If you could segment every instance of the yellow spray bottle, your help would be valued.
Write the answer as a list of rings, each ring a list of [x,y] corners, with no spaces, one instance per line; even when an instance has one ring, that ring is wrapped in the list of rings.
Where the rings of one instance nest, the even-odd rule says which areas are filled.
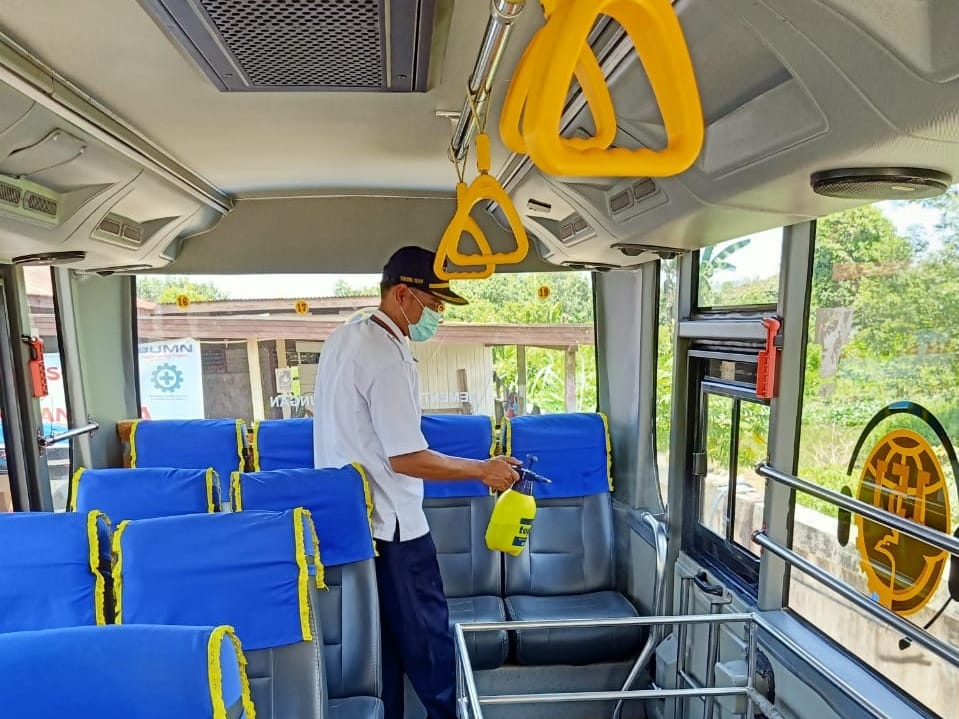
[[[533,494],[533,482],[551,483],[548,479],[532,472],[531,467],[536,460],[535,456],[528,456],[525,466],[518,470],[520,477],[514,486],[501,494],[494,507],[485,536],[487,547],[494,551],[500,551],[515,556],[520,555],[525,547],[536,512],[536,506]]]

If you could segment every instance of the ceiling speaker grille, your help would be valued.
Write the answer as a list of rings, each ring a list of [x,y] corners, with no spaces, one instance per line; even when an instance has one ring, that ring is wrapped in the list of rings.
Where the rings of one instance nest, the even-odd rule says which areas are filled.
[[[202,4],[231,52],[254,86],[334,86],[360,88],[379,88],[385,85],[385,52],[381,0],[203,0]]]

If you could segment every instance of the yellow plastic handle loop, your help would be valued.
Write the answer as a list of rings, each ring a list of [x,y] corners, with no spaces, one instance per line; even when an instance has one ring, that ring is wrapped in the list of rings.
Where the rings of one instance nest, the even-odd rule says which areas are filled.
[[[480,202],[492,201],[499,205],[507,218],[516,242],[516,248],[507,252],[493,252],[481,247],[481,254],[464,254],[459,251],[458,243],[450,243],[447,248],[447,255],[452,262],[458,265],[470,265],[489,264],[498,265],[519,263],[527,256],[529,249],[528,237],[519,216],[508,195],[499,183],[490,175],[483,173],[474,179],[461,198],[451,225],[462,225],[469,216],[473,207]]]
[[[595,136],[586,138],[569,138],[568,142],[579,151],[593,148],[606,149],[613,143],[617,131],[615,111],[609,89],[598,61],[591,48],[586,43],[581,51],[573,71],[585,97],[593,119],[596,132]],[[500,136],[505,146],[512,151],[521,154],[527,154],[527,149],[522,127],[523,115],[535,73],[534,69],[542,54],[546,56],[544,62],[548,62],[551,48],[543,40],[547,27],[538,30],[524,52],[509,84],[500,117]],[[551,16],[551,10],[547,8],[548,23],[555,23],[562,14]]]
[[[682,173],[694,162],[702,146],[704,131],[701,103],[690,56],[677,16],[668,0],[575,0],[559,7],[536,42],[541,48],[531,56],[532,67],[526,70],[538,79],[529,86],[523,121],[523,136],[531,159],[544,173],[563,176],[667,176]],[[577,50],[586,44],[589,31],[600,13],[618,21],[629,35],[650,81],[666,128],[667,145],[663,150],[614,148],[587,148],[559,135],[559,127],[569,86],[578,61]]]
[[[461,217],[460,213],[467,191],[466,183],[460,182],[456,186],[457,198],[457,211],[441,238],[434,262],[434,272],[440,280],[467,279],[485,279],[492,275],[495,269],[495,264],[487,262],[482,270],[446,270],[446,264],[449,248],[458,246],[463,233],[469,234],[475,241],[481,253],[487,255],[491,254],[491,247],[482,230],[468,211]]]

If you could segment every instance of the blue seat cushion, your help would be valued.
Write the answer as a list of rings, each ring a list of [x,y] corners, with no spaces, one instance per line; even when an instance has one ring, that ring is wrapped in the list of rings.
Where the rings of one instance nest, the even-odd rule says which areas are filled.
[[[451,630],[456,623],[491,622],[504,622],[506,617],[502,599],[494,596],[478,596],[474,597],[447,598]],[[508,652],[508,639],[506,631],[497,631],[493,632],[464,632],[471,663],[473,669],[490,669],[499,667],[505,662]]]
[[[643,627],[597,627],[562,629],[522,630],[516,631],[516,659],[518,663],[528,665],[553,665],[557,664],[578,665],[625,660],[636,655],[643,637]],[[601,591],[584,594],[547,596],[514,595],[505,599],[506,610],[510,620],[517,621],[570,619],[596,619],[637,617],[638,613],[631,603],[620,593],[613,591]]]
[[[363,697],[353,697],[330,700],[328,706],[330,719],[384,719],[384,704],[378,697]]]

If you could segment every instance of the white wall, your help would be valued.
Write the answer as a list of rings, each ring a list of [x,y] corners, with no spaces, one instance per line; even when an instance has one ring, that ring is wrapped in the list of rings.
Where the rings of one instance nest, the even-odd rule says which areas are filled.
[[[462,369],[466,370],[468,393],[474,414],[494,415],[494,405],[492,349],[479,344],[428,343],[411,343],[413,354],[419,362],[421,401],[424,412],[428,413],[432,410],[457,410],[461,405],[457,375],[457,370]]]

